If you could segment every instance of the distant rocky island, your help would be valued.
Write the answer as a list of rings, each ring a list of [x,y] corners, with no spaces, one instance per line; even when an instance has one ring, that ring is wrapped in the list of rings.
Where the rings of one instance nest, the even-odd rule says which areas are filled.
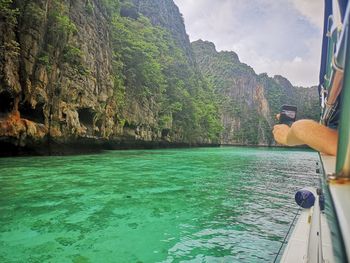
[[[265,74],[257,75],[252,68],[241,62],[234,52],[217,52],[213,43],[200,40],[190,43],[180,11],[172,0],[79,0],[70,2],[43,0],[24,1],[9,0],[0,2],[0,149],[2,155],[29,153],[47,153],[59,148],[63,149],[116,148],[215,145],[273,145],[271,133],[275,115],[282,104],[297,104],[299,118],[319,119],[318,99],[316,87],[307,88],[295,87],[283,76],[270,77]]]

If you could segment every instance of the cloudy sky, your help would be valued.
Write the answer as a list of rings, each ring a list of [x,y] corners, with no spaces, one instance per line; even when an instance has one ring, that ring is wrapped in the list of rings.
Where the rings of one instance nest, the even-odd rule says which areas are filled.
[[[257,73],[267,72],[271,76],[278,74],[287,77],[293,85],[302,86],[309,86],[317,84],[320,59],[323,19],[323,0],[317,0],[200,0],[174,0],[184,17],[186,28],[191,41],[199,39],[207,40],[215,43],[218,50],[233,50],[239,55],[241,61],[253,67]]]

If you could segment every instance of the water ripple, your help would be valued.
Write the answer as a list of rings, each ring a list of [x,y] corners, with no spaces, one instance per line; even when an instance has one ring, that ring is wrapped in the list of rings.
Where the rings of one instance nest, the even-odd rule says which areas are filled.
[[[314,172],[317,154],[307,151],[289,151],[281,149],[227,148],[138,151],[111,151],[98,155],[55,157],[0,158],[0,262],[7,262],[269,262],[273,259],[288,228],[296,208],[293,198],[295,191],[299,188],[318,184],[317,176]]]

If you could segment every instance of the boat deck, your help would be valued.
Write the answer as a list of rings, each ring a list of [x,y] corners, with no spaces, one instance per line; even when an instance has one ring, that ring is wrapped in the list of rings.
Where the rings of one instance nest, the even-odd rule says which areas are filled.
[[[317,240],[309,237],[313,212],[313,208],[309,209],[303,209],[296,224],[293,232],[284,251],[281,262],[287,263],[304,262],[308,262],[308,250],[309,240],[312,242],[317,242]],[[330,263],[334,262],[332,245],[330,232],[325,214],[321,213],[320,215],[321,225],[322,245],[323,257],[325,261]]]
[[[316,222],[317,225],[319,221],[321,235],[322,249],[322,256],[325,261],[330,263],[335,261],[334,260],[331,235],[326,216],[323,212],[318,211],[313,207],[310,209],[303,209],[295,226],[292,234],[284,251],[281,261],[285,263],[304,262],[308,262],[312,256],[310,253],[309,244],[315,244],[319,240],[317,235],[312,235],[311,224]],[[345,216],[350,215],[350,211],[344,211],[344,204],[341,202],[347,202],[350,198],[350,184],[330,184],[329,186],[330,190],[338,217],[340,216],[339,220],[343,233],[349,233],[348,236],[350,236],[350,219]],[[335,163],[336,161],[335,157],[320,154],[320,158],[323,166],[324,175],[333,174],[335,173]],[[315,216],[319,215],[320,221],[312,217],[315,211]],[[350,243],[346,243],[345,246],[350,250]],[[346,209],[350,209],[348,205]],[[350,251],[347,251],[348,255]]]
[[[350,259],[350,208],[349,204],[350,196],[350,182],[333,182],[329,183],[329,188],[332,198],[334,206],[337,216],[339,224],[342,234],[344,245],[348,259]],[[328,155],[319,154],[324,168],[325,175],[331,175],[335,173],[336,162],[336,158],[332,156],[326,156]]]

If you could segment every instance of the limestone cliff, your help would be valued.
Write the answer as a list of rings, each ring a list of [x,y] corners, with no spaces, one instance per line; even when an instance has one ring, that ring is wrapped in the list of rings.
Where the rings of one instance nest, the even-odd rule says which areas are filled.
[[[185,51],[186,56],[192,65],[193,63],[193,54],[190,43],[189,38],[187,34],[182,16],[179,16],[180,12],[179,8],[175,4],[172,0],[162,0],[158,1],[150,0],[133,0],[140,13],[151,19],[152,24],[163,27],[169,30],[173,36],[176,42],[178,47]]]
[[[221,137],[221,142],[225,144],[252,144],[269,145],[273,144],[271,133],[271,129],[275,122],[274,117],[280,110],[281,105],[285,104],[296,105],[298,108],[298,118],[304,118],[319,119],[317,87],[309,88],[293,87],[291,83],[285,78],[281,76],[275,76],[273,79],[264,74],[257,75],[252,68],[245,64],[240,62],[238,56],[233,52],[217,52],[213,43],[205,41],[199,40],[192,43],[192,47],[201,72],[205,77],[211,81],[214,87],[216,95],[220,97],[220,111],[222,123],[224,127]]]
[[[295,103],[305,112],[314,112],[315,100],[310,89],[296,88],[282,77],[269,78],[266,74],[256,75],[252,68],[242,63],[234,52],[216,52],[214,44],[200,41],[191,45],[179,10],[172,0],[0,0],[0,149],[23,147],[49,149],[62,145],[69,145],[80,148],[89,144],[105,148],[166,145],[233,144],[272,144],[271,129],[274,114],[283,103]],[[306,93],[310,97],[304,104],[299,101]]]
[[[7,136],[16,143],[24,145],[30,140],[41,140],[44,134],[64,140],[78,136],[95,136],[108,137],[115,131],[114,118],[116,107],[113,90],[111,41],[104,10],[99,1],[94,2],[94,9],[92,13],[87,13],[85,1],[61,1],[37,0],[35,1],[15,1],[10,8],[18,10],[17,23],[10,26],[6,14],[2,13],[0,27],[1,33],[0,98],[8,107],[3,107],[2,115],[17,116],[19,123],[30,123],[39,130],[40,134],[28,131],[27,125],[18,125],[12,132],[0,130],[2,136]],[[3,119],[2,125],[9,122]]]
[[[190,119],[195,113],[195,102],[190,96],[194,97],[205,88],[200,77],[196,75],[190,43],[186,33],[182,17],[172,0],[145,1],[91,0],[66,1],[50,0],[1,0],[0,24],[0,137],[2,142],[10,142],[15,145],[41,144],[47,141],[69,143],[81,138],[112,141],[141,141],[179,143],[212,143],[214,139],[208,138],[206,128]],[[183,86],[177,91],[173,90],[181,82]]]

